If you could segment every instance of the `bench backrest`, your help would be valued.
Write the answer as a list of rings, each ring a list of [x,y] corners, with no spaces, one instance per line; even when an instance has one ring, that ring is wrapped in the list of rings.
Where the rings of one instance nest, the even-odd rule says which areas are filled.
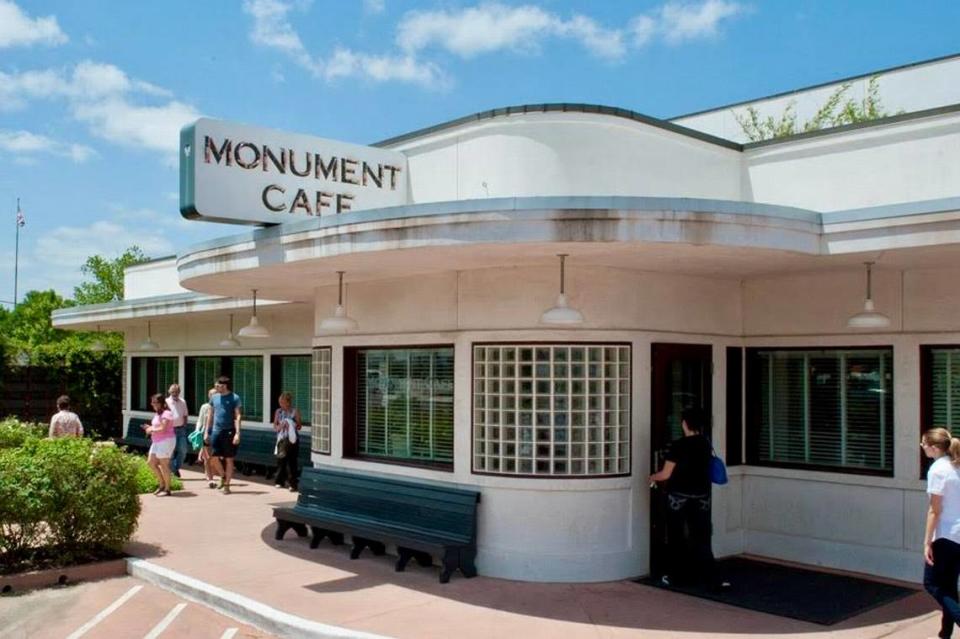
[[[306,468],[302,473],[299,485],[298,509],[313,510],[335,515],[347,521],[353,520],[384,525],[406,530],[422,532],[455,539],[465,543],[475,543],[477,523],[476,509],[480,498],[479,492],[442,484],[417,482],[322,468]]]

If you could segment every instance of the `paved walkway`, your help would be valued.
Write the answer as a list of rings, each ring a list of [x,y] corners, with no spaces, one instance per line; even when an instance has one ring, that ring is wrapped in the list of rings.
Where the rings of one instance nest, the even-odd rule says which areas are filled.
[[[314,551],[291,530],[284,541],[275,541],[271,507],[294,500],[290,492],[239,476],[231,496],[208,488],[199,473],[184,471],[184,491],[167,498],[144,496],[139,530],[128,551],[151,562],[309,620],[397,638],[475,639],[497,637],[566,639],[605,638],[792,637],[862,639],[917,639],[936,635],[939,625],[933,602],[922,592],[830,627],[776,617],[627,582],[592,584],[533,584],[479,577],[467,580],[456,574],[447,585],[437,583],[437,568],[421,568],[412,562],[405,573],[395,573],[391,556],[374,557],[367,551],[360,560],[350,561],[346,548],[323,543]]]
[[[0,600],[0,637],[7,639],[83,639],[167,638],[188,639],[273,639],[271,635],[219,614],[204,606],[189,601],[134,578],[126,577],[61,588],[50,588]]]

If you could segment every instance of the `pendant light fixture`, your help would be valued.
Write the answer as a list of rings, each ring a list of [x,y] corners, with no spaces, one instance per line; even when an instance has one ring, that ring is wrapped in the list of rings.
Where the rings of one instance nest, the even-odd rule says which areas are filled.
[[[88,349],[93,352],[101,352],[106,350],[106,346],[102,340],[100,335],[101,331],[100,325],[98,323],[97,328],[97,336],[95,340],[91,344]]]
[[[253,297],[253,313],[248,325],[240,329],[238,336],[242,337],[265,338],[270,337],[270,333],[265,327],[260,325],[256,313],[256,297],[257,289],[252,289]]]
[[[155,350],[159,348],[159,344],[152,339],[151,328],[151,323],[152,322],[148,321],[147,330],[147,336],[145,340],[140,343],[139,348],[141,350]]]
[[[554,325],[575,325],[582,324],[584,320],[582,313],[578,310],[568,306],[565,294],[565,260],[568,254],[558,254],[560,261],[560,292],[553,307],[543,312],[540,319],[540,323]]]
[[[343,303],[343,279],[344,271],[337,271],[339,279],[338,290],[338,302],[333,315],[322,320],[319,327],[321,331],[331,333],[342,333],[356,329],[358,325],[357,321],[347,315]]]
[[[872,297],[872,268],[873,262],[865,262],[866,270],[866,298],[864,304],[864,310],[849,318],[846,325],[851,328],[884,328],[890,326],[891,322],[889,317],[881,313],[876,311]]]
[[[227,337],[220,341],[219,346],[223,348],[232,348],[241,346],[240,342],[234,338],[233,331],[233,314],[229,314],[229,329]]]

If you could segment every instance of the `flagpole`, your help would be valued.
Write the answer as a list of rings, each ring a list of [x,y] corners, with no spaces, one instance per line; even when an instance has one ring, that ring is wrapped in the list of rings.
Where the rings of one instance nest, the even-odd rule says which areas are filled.
[[[14,276],[14,288],[13,305],[15,311],[18,300],[18,266],[19,244],[19,237],[21,225],[20,222],[20,199],[18,196],[17,201],[17,210],[18,214],[15,220],[16,228],[15,253]]]

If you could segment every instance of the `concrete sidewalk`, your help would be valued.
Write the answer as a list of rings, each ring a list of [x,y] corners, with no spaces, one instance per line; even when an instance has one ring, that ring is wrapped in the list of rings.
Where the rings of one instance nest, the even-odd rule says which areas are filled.
[[[283,541],[275,541],[272,506],[292,502],[296,495],[260,481],[239,477],[230,496],[208,488],[200,473],[184,471],[184,490],[169,497],[144,496],[139,531],[127,551],[155,564],[302,618],[347,629],[399,638],[473,639],[499,637],[567,639],[637,637],[763,637],[782,636],[915,639],[937,635],[940,616],[929,596],[921,592],[830,627],[767,615],[628,582],[592,584],[532,584],[480,577],[468,580],[456,573],[447,585],[437,583],[437,568],[422,568],[411,562],[405,573],[394,573],[392,556],[374,557],[366,550],[362,558],[351,562],[346,546],[334,547],[326,540],[314,551],[291,530]]]

